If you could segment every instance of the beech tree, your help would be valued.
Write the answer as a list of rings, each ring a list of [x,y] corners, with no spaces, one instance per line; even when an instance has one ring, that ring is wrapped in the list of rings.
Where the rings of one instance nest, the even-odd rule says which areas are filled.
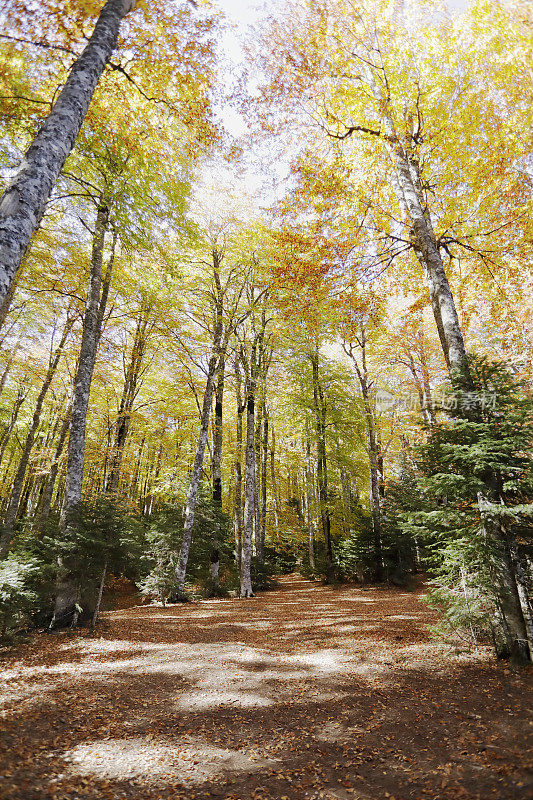
[[[213,397],[216,391],[217,378],[225,366],[225,358],[230,338],[249,312],[241,303],[245,286],[246,275],[240,268],[230,264],[224,274],[224,261],[228,257],[225,230],[214,230],[211,236],[210,288],[206,291],[197,289],[197,293],[205,299],[207,294],[208,308],[203,308],[200,313],[201,324],[209,331],[211,338],[210,354],[205,374],[206,380],[202,402],[199,406],[200,416],[200,430],[185,505],[183,536],[176,573],[177,588],[180,593],[184,592],[188,558],[192,539],[195,511],[208,436]],[[220,438],[216,447],[222,447]]]
[[[0,200],[0,300],[7,295],[34,232],[40,223],[47,201],[80,130],[98,81],[116,45],[120,24],[125,15],[134,9],[137,0],[107,0],[86,47],[74,64],[69,76],[50,113],[25,155],[18,173],[10,180]]]

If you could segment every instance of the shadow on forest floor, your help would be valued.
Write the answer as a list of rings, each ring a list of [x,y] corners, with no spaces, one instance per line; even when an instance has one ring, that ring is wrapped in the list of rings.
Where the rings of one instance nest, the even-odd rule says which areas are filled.
[[[294,576],[281,579],[279,589],[252,600],[213,600],[191,605],[137,607],[109,613],[97,636],[37,635],[30,643],[11,650],[4,664],[2,690],[5,708],[0,728],[0,797],[10,800],[134,799],[183,798],[242,800],[320,798],[403,799],[522,798],[533,794],[533,780],[525,762],[528,750],[527,683],[532,672],[495,662],[487,650],[453,656],[429,638],[426,627],[432,616],[417,594],[398,590],[331,589]]]

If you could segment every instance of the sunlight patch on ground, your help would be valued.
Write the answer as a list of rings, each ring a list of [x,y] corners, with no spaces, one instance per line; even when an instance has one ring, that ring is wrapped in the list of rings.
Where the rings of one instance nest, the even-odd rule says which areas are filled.
[[[185,784],[200,784],[218,775],[244,772],[251,773],[266,766],[271,766],[276,762],[263,760],[253,760],[239,751],[219,748],[208,744],[199,737],[192,737],[172,743],[135,737],[136,738],[103,740],[80,744],[65,753],[63,757],[75,774],[115,780],[134,779],[150,782],[181,781]]]
[[[181,695],[175,707],[188,711],[191,710],[207,710],[222,707],[229,706],[237,708],[257,708],[269,706],[274,704],[274,700],[256,693],[250,692],[248,687],[239,686],[240,691],[230,692],[216,689],[209,691],[210,690],[188,692]]]
[[[340,660],[338,651],[322,650],[315,653],[305,654],[295,658],[300,663],[308,665],[320,671],[329,673],[334,672],[341,672],[346,663],[344,658],[344,663]]]
[[[84,683],[110,684],[118,679],[130,682],[133,690],[137,678],[165,676],[173,678],[171,706],[184,711],[194,708],[204,710],[225,706],[245,708],[263,707],[282,703],[292,695],[295,684],[303,680],[310,681],[316,692],[323,692],[331,676],[337,676],[341,683],[356,676],[370,683],[384,679],[392,661],[382,658],[381,649],[376,650],[375,641],[370,638],[364,656],[350,649],[336,647],[307,652],[282,653],[253,647],[241,642],[216,643],[134,643],[128,640],[110,640],[98,639],[78,641],[72,651],[78,658],[69,663],[23,666],[5,673],[5,701],[42,702],[43,696],[52,689],[58,678]],[[403,669],[416,653],[418,657],[433,650],[435,644],[418,642],[412,647],[398,645],[396,656]],[[305,637],[319,635],[325,624],[305,631]],[[364,635],[371,637],[374,625],[364,624]],[[358,636],[359,644],[366,648],[364,636]]]

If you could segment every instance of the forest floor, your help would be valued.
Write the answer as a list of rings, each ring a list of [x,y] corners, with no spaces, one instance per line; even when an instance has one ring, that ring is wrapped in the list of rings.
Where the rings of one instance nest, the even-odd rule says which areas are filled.
[[[454,800],[533,797],[533,777],[526,761],[532,722],[527,710],[532,670],[494,661],[488,649],[458,655],[431,640],[426,630],[431,617],[420,592],[397,589],[327,588],[294,575],[280,579],[279,588],[250,600],[216,600],[168,607],[144,606],[106,613],[96,634],[37,634],[27,643],[4,651],[1,658],[4,711],[0,723],[0,797],[4,800],[119,800],[179,800],[250,800],[359,799],[364,800]]]

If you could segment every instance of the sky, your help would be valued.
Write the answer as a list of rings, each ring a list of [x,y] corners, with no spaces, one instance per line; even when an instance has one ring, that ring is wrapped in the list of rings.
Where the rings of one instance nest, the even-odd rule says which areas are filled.
[[[218,175],[218,200],[215,205],[226,205],[225,196],[230,205],[248,203],[257,208],[270,205],[281,191],[288,171],[288,164],[267,158],[268,168],[261,167],[259,152],[246,157],[241,166],[241,174],[236,174],[235,165],[230,169],[221,163]],[[286,4],[285,0],[216,0],[217,5],[224,12],[228,24],[220,39],[221,76],[228,89],[240,73],[245,59],[242,44],[246,37],[247,29],[274,12],[276,7],[283,8]],[[228,133],[236,139],[247,133],[247,125],[242,116],[225,102],[216,106],[216,113]],[[202,204],[211,193],[212,173],[212,165],[209,165],[198,189]],[[468,0],[445,0],[451,12],[462,12],[467,6]],[[208,204],[214,201],[213,197]]]
[[[281,7],[286,5],[285,0],[217,0],[217,4],[224,12],[230,24],[222,36],[220,48],[229,71],[237,71],[244,58],[241,42],[245,37],[247,27],[252,26],[267,15],[269,9],[275,11],[276,6]],[[230,133],[237,135],[243,132],[242,122],[234,112],[224,109],[224,121]],[[451,12],[460,12],[465,10],[468,4],[468,0],[444,0]]]

